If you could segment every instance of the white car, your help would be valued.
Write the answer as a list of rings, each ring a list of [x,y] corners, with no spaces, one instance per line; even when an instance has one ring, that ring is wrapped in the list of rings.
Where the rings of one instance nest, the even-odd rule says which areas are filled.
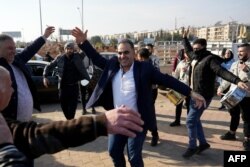
[[[103,57],[107,59],[111,59],[113,56],[117,56],[118,58],[118,53],[116,52],[100,52],[100,53]]]

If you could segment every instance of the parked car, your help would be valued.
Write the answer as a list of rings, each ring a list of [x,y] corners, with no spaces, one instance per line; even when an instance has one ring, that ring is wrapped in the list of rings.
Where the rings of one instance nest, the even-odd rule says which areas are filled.
[[[114,56],[118,56],[118,53],[116,52],[100,52],[100,53],[104,58],[109,59],[110,59]]]
[[[59,100],[58,79],[57,72],[57,68],[56,68],[51,72],[49,74],[47,78],[48,78],[49,82],[49,86],[47,89],[43,84],[43,71],[46,65],[50,63],[49,62],[37,60],[30,60],[26,65],[30,70],[32,77],[33,80],[36,86],[38,92],[38,96],[41,102],[50,101],[57,101]]]

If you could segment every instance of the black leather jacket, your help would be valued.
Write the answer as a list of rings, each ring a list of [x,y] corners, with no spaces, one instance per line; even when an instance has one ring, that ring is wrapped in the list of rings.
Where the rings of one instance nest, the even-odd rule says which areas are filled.
[[[198,59],[195,54],[187,38],[183,38],[183,44],[185,48],[186,51],[191,59],[192,60],[197,60],[196,65],[195,63],[194,69],[191,69],[190,72],[194,71],[193,72],[192,77],[193,75],[193,90],[198,93],[199,93],[206,99],[210,99],[214,96],[215,82],[216,76],[219,76],[224,79],[232,83],[236,84],[242,80],[233,74],[225,69],[225,68],[221,67],[222,59],[218,56],[213,54],[209,51],[205,50]]]
[[[57,66],[58,68],[58,72],[59,80],[58,85],[59,83],[59,89],[62,80],[64,67],[64,59],[66,55],[64,53],[63,55],[57,56],[55,60],[54,60],[49,64],[45,67],[43,74],[44,77],[46,78],[51,70]],[[74,53],[73,58],[72,58],[75,65],[77,69],[78,70],[80,75],[78,76],[79,80],[79,81],[84,79],[89,80],[90,80],[89,76],[85,67],[84,68],[83,60],[84,56],[78,53]]]

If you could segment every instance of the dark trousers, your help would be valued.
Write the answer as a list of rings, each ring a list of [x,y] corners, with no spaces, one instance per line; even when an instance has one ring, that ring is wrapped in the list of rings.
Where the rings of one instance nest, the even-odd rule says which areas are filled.
[[[84,111],[86,108],[85,109],[87,102],[91,96],[92,92],[93,92],[92,89],[89,89],[88,86],[84,86],[80,85],[81,95],[82,107]],[[94,110],[94,107],[92,107],[92,110]]]
[[[237,105],[235,107],[229,110],[229,112],[231,116],[230,127],[230,131],[232,131],[236,132],[237,129],[239,125],[240,119],[240,114],[241,112],[240,107],[241,106]]]
[[[238,110],[242,113],[243,127],[244,138],[245,137],[246,137],[250,138],[250,104],[249,106],[250,102],[250,97],[245,97],[240,103],[233,108],[235,111]]]
[[[79,89],[78,84],[73,84],[75,85],[63,85],[60,90],[60,97],[61,107],[65,116],[67,120],[73,119],[75,115],[78,101]]]
[[[151,131],[152,136],[158,136],[158,131],[156,117],[152,119],[155,119],[155,123],[154,127]],[[152,89],[152,93],[153,105],[155,106],[155,102],[158,94],[158,89],[156,88],[157,89]],[[155,107],[154,108],[154,113],[155,111]]]
[[[176,105],[176,115],[175,122],[180,122],[181,114],[182,112],[183,102],[179,103],[181,104]],[[189,111],[190,97],[188,97],[184,100],[186,101],[187,113],[188,115]]]

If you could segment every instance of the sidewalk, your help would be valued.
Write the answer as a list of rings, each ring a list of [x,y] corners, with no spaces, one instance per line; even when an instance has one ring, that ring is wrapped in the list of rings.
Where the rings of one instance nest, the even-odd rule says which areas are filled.
[[[156,103],[156,108],[158,125],[160,140],[160,145],[151,148],[150,143],[151,136],[149,132],[143,149],[143,156],[145,167],[181,167],[188,166],[192,167],[197,166],[223,166],[223,150],[242,150],[242,141],[243,135],[242,122],[240,123],[240,127],[237,131],[237,141],[224,141],[220,140],[219,136],[227,132],[229,128],[230,115],[225,111],[218,111],[217,109],[220,105],[219,100],[215,98],[210,105],[210,107],[203,113],[202,120],[204,129],[207,139],[211,146],[209,150],[204,151],[201,155],[195,155],[188,160],[182,158],[182,155],[186,149],[188,141],[187,130],[185,126],[186,114],[186,109],[183,110],[182,119],[180,127],[170,127],[169,124],[175,119],[175,106],[166,98],[163,95],[159,94]],[[79,147],[68,149],[53,155],[45,155],[35,160],[35,166],[40,167],[112,167],[113,165],[107,151],[107,137],[101,137],[93,142]],[[65,120],[60,108],[60,104],[48,104],[42,106],[43,112],[34,114],[34,118],[41,122],[46,122],[54,120]],[[76,117],[79,117],[81,113],[81,108],[79,103]],[[98,114],[105,111],[101,108],[97,108]],[[130,166],[128,162],[126,166]]]

